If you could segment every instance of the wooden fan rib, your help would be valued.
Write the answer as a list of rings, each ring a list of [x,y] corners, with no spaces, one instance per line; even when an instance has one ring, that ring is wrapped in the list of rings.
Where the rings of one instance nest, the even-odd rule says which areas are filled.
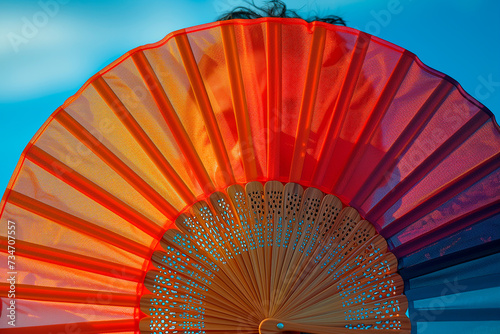
[[[178,48],[194,94],[205,123],[205,127],[214,151],[218,165],[224,174],[229,177],[229,184],[232,184],[236,183],[234,175],[221,133],[219,128],[202,78],[190,45],[188,37],[184,34],[179,34],[174,37],[176,44]]]
[[[206,296],[202,299],[196,299],[196,297],[188,300],[184,298],[173,295],[160,294],[153,286],[148,286],[149,291],[155,291],[154,294],[142,295],[140,305],[143,312],[154,317],[156,312],[160,308],[172,313],[180,312],[181,313],[188,311],[192,313],[198,312],[198,316],[201,312],[205,316],[212,316],[218,318],[230,317],[231,318],[244,319],[254,324],[257,320],[257,318],[251,318],[248,312],[243,312],[242,309],[227,303],[223,300],[217,299],[210,296]],[[189,295],[189,293],[178,289],[171,289],[176,291],[180,291],[182,294]]]
[[[224,25],[220,26],[223,43],[225,58],[228,72],[232,98],[232,103],[235,117],[241,156],[247,180],[254,180],[258,177],[256,158],[250,125],[250,118],[248,112],[244,84],[239,60],[239,56],[234,29],[233,25]]]
[[[484,113],[479,112],[467,122],[451,136],[438,147],[433,153],[428,156],[413,170],[378,202],[375,206],[366,213],[366,217],[372,221],[377,221],[383,213],[390,209],[398,200],[426,176],[450,154],[456,150],[461,145],[474,133],[486,123],[489,119],[488,115]],[[365,204],[359,202],[355,204]]]
[[[141,311],[155,319],[164,320],[163,317],[168,316],[168,321],[173,324],[193,321],[206,323],[231,325],[231,323],[236,324],[243,324],[246,326],[255,326],[258,320],[246,314],[241,314],[229,312],[212,304],[195,305],[191,303],[175,299],[168,299],[152,296],[141,300]]]
[[[290,258],[290,253],[293,246],[293,240],[295,228],[294,227],[296,220],[300,219],[299,214],[300,206],[302,202],[304,190],[299,184],[293,183],[287,183],[283,189],[283,218],[282,222],[283,226],[283,240],[279,250],[277,267],[276,274],[277,272],[276,284],[273,288],[272,295],[273,296],[272,303],[274,305],[272,311],[274,315],[279,308],[279,300],[282,293],[282,288],[283,284],[286,279],[286,274],[288,270],[287,264]]]
[[[290,247],[291,237],[293,230],[293,225],[298,218],[297,216],[298,214],[304,191],[303,187],[298,184],[294,183],[287,183],[284,188],[284,207],[283,211],[284,217],[284,221],[286,224],[286,228],[284,227],[284,232],[285,234],[283,242],[283,246],[286,248]]]
[[[320,249],[323,244],[323,238],[327,235],[332,223],[336,218],[342,209],[342,204],[340,200],[335,196],[327,194],[323,198],[317,220],[318,222],[314,235],[311,237],[311,241],[306,251],[306,256],[314,258],[318,253]]]
[[[271,258],[269,262],[270,267],[269,288],[269,302],[268,315],[273,314],[275,306],[275,298],[278,281],[276,281],[279,258],[282,253],[283,225],[283,192],[284,188],[282,183],[277,181],[269,181],[264,185],[265,196],[267,224],[267,238],[272,240],[267,242],[267,246],[273,248],[270,251]]]
[[[249,249],[246,241],[244,237],[245,232],[242,227],[236,214],[235,215],[236,210],[232,206],[231,201],[222,192],[217,192],[210,196],[210,204],[219,217],[219,221],[224,221],[226,226],[220,226],[224,228],[224,233],[228,233],[227,241],[228,241],[231,247],[231,252],[233,255],[231,261],[234,261],[242,273],[245,284],[248,288],[254,300],[258,300],[260,298],[258,286],[254,274],[251,260],[248,254]]]
[[[176,291],[192,297],[202,303],[214,305],[231,313],[239,314],[238,310],[245,310],[245,304],[239,299],[235,300],[234,294],[231,294],[230,289],[216,281],[207,282],[199,281],[191,276],[183,273],[172,270],[173,274],[168,274],[166,270],[159,269],[161,271],[149,271],[146,276],[144,283],[146,287],[150,292],[164,295],[172,301],[176,300],[182,302],[181,299],[168,296],[162,291]],[[172,280],[173,287],[167,284],[159,283],[157,276],[161,278],[175,276]]]
[[[156,191],[113,153],[108,148],[81,125],[62,108],[54,118],[77,138],[81,142],[83,143],[97,156],[116,172],[159,211],[171,220],[176,216],[177,210]]]
[[[176,329],[178,333],[182,333],[184,334],[201,332],[214,333],[233,333],[231,332],[240,333],[257,333],[254,328],[255,327],[241,324],[228,324],[228,320],[221,320],[220,322],[214,323],[205,323],[202,321],[177,324]],[[151,317],[145,317],[139,321],[139,328],[141,333],[168,333],[169,326],[167,322],[163,323],[156,319]]]
[[[461,175],[455,179],[442,186],[431,193],[424,199],[420,203],[416,203],[415,207],[400,217],[396,219],[384,228],[380,230],[380,234],[387,238],[391,237],[402,230],[434,210],[446,202],[462,192],[477,182],[491,173],[499,167],[500,163],[500,152],[499,152]]]
[[[329,265],[321,265],[322,261],[317,261],[317,259],[310,258],[302,267],[293,274],[285,277],[285,280],[293,284],[287,289],[288,291],[283,297],[281,303],[281,309],[292,310],[304,303],[306,303],[311,300],[311,296],[315,296],[322,288],[321,284],[329,275]],[[337,245],[335,245],[329,249],[333,250],[336,249]],[[329,251],[325,254],[324,259],[331,252]],[[330,263],[329,259],[326,263]],[[308,267],[312,265],[312,269]],[[331,254],[334,255],[335,251]]]
[[[266,227],[265,231],[266,235],[265,242],[266,246],[273,248],[278,245],[278,234],[282,235],[282,226],[280,220],[282,218],[283,206],[283,184],[278,181],[267,181],[264,186],[264,214],[266,222]]]
[[[231,274],[232,272],[241,274],[239,269],[232,259],[233,259],[234,255],[231,251],[230,244],[226,231],[227,227],[222,224],[220,219],[210,206],[204,201],[200,201],[191,207],[190,211],[194,219],[198,226],[201,226],[206,233],[205,238],[213,248],[212,250],[218,254],[218,257],[214,257],[214,261],[220,261],[231,267],[232,271],[227,272]],[[190,233],[195,238],[200,238],[196,234]]]
[[[230,195],[218,192],[209,197],[209,205],[201,200],[190,208],[191,216],[181,215],[177,224],[179,229],[185,233],[200,238],[200,252],[214,263],[214,270],[206,268],[199,274],[208,275],[202,284],[206,284],[204,289],[191,288],[184,284],[185,280],[169,283],[162,278],[157,283],[145,282],[147,288],[158,293],[157,289],[173,288],[167,297],[176,303],[168,306],[177,313],[183,325],[175,325],[176,331],[188,327],[192,319],[197,316],[196,307],[208,308],[203,322],[197,322],[195,326],[201,330],[223,330],[221,326],[231,327],[224,317],[243,318],[250,332],[259,321],[270,316],[303,321],[306,325],[323,323],[328,330],[337,324],[358,326],[356,321],[346,322],[346,311],[361,308],[379,310],[381,304],[393,305],[396,311],[406,307],[406,299],[401,294],[403,290],[403,281],[397,274],[397,258],[391,253],[387,253],[387,244],[370,223],[362,219],[355,209],[348,207],[340,212],[341,202],[333,196],[325,196],[317,189],[309,188],[304,192],[299,185],[291,183],[284,187],[278,182],[267,183],[264,187],[258,182],[248,183],[245,191],[241,186],[234,186],[226,192]],[[185,239],[179,240],[166,246],[170,255],[169,271],[191,279],[197,279],[192,275],[205,265],[198,265],[193,252],[198,252]],[[182,233],[171,230],[166,233],[164,239],[173,240]],[[261,276],[244,277],[251,274],[252,269],[257,269]],[[249,245],[243,250],[243,236]],[[298,274],[305,275],[305,279],[294,279]],[[163,261],[153,254],[153,262]],[[398,321],[392,328],[402,328]],[[278,237],[280,229],[283,237],[280,242]],[[309,263],[314,263],[314,269],[310,270]],[[397,317],[391,308],[391,317]],[[328,225],[326,219],[334,219]],[[214,248],[213,256],[208,252]]]
[[[388,274],[374,280],[366,279],[358,282],[342,290],[342,296],[353,295],[351,294],[357,295],[347,300],[351,301],[352,305],[356,305],[364,303],[364,298],[373,302],[395,296],[401,296],[404,291],[404,280],[396,273]]]
[[[279,205],[272,202],[272,199],[276,197],[276,189],[282,184],[278,182],[267,182],[264,187],[259,183],[255,183],[259,187],[250,192],[250,187],[247,188],[248,193],[256,194],[255,197],[255,205],[259,207],[259,212],[258,216],[262,225],[259,230],[262,235],[263,244],[262,261],[265,270],[263,279],[264,293],[264,298],[262,306],[264,309],[264,316],[268,315],[270,311],[271,299],[271,284],[272,261],[274,241],[274,229],[275,225],[274,220],[274,215],[276,210]]]
[[[143,280],[144,275],[144,271],[132,267],[128,267],[122,264],[115,263],[91,257],[41,245],[35,244],[20,240],[16,240],[16,256],[23,257],[54,264],[59,265],[63,267],[72,268],[97,274],[135,282],[139,282]],[[7,252],[7,238],[0,236],[0,245],[2,245],[1,251]]]
[[[198,285],[207,286],[214,282],[215,275],[212,271],[204,268],[197,261],[193,264],[190,262],[184,262],[181,257],[169,256],[171,253],[171,249],[167,247],[167,252],[157,251],[153,253],[151,261],[155,264],[160,271],[165,272],[170,271],[180,276],[197,283]],[[225,288],[231,291],[224,283],[222,290]],[[222,282],[215,282],[217,284]]]
[[[358,249],[350,249],[344,254],[335,253],[335,257],[339,257],[339,259],[329,265],[325,265],[326,270],[325,274],[332,277],[328,284],[336,283],[341,284],[346,280],[362,278],[368,275],[369,264],[375,261],[379,261],[385,254],[379,248],[371,247],[372,246],[371,241],[375,241],[377,237],[375,237],[369,241],[371,245],[365,248],[360,246]],[[363,268],[359,278],[354,275],[359,273],[362,266]],[[325,277],[323,277],[323,282],[326,282]],[[343,252],[342,247],[339,252]],[[368,269],[364,268],[368,265]]]
[[[309,52],[308,65],[302,96],[300,111],[297,126],[289,178],[290,182],[298,182],[301,180],[304,161],[308,144],[309,135],[311,130],[311,125],[321,73],[326,37],[326,30],[324,27],[313,25],[313,33],[312,40]]]
[[[404,314],[407,308],[406,297],[399,300],[395,298],[385,300],[384,302],[377,302],[368,304],[362,308],[357,315],[355,310],[351,310],[350,319],[345,319],[352,325],[373,326],[377,325],[379,326],[385,323],[387,329],[395,330],[386,325],[392,324],[398,326],[402,326],[407,318]],[[364,316],[358,314],[363,312],[365,312]],[[390,312],[391,308],[393,312],[398,312],[394,314]],[[369,310],[374,311],[370,315],[368,309]]]
[[[304,227],[304,231],[301,236],[298,242],[299,248],[299,259],[298,263],[300,263],[300,260],[307,256],[306,251],[310,246],[312,242],[314,234],[316,234],[319,229],[320,220],[318,216],[320,211],[324,195],[319,189],[314,188],[308,188],[307,194],[308,200],[308,208],[303,208],[303,212],[301,214],[302,218],[300,220]],[[313,191],[308,191],[310,189]]]
[[[269,301],[268,280],[270,268],[266,265],[265,238],[265,232],[266,228],[265,224],[265,213],[263,197],[264,192],[263,185],[258,181],[248,183],[245,187],[246,196],[248,200],[247,204],[249,212],[249,222],[256,240],[256,246],[255,250],[256,256],[256,263],[259,268],[261,285],[262,289],[261,291],[260,300],[266,303]]]
[[[335,241],[334,233],[337,231],[340,221],[339,217],[341,216],[343,208],[342,202],[336,197],[333,200],[334,205],[332,205],[332,212],[325,216],[326,212],[325,208],[323,206],[320,213],[322,225],[322,237],[314,248],[314,252],[311,253],[315,263],[321,262],[324,256],[328,254],[329,249],[333,249],[332,245]],[[325,198],[334,197],[333,195],[326,195]],[[325,199],[322,204],[322,205],[326,204]]]
[[[382,310],[385,312],[388,307],[382,303],[378,303],[371,305],[363,305],[358,309],[335,309],[330,312],[321,313],[321,308],[316,309],[317,313],[305,314],[301,317],[286,318],[288,320],[304,324],[312,324],[329,328],[335,327],[358,326],[362,328],[370,328],[369,326],[379,325],[383,323],[396,325],[391,330],[395,330],[399,324],[399,319],[403,319],[407,317],[402,313],[404,312],[393,314],[382,314]],[[390,305],[390,309],[404,309],[396,302]],[[324,308],[325,305],[320,305]]]
[[[75,171],[36,146],[32,146],[26,154],[26,158],[67,184],[124,219],[145,233],[155,238],[159,238],[163,232],[163,228],[114,196],[99,186]]]
[[[93,305],[104,305],[126,307],[135,307],[138,305],[139,297],[135,294],[126,294],[103,291],[76,289],[54,287],[22,284],[16,284],[16,299],[20,299],[44,301],[67,303],[73,303]],[[7,291],[7,289],[10,284],[6,283],[0,283],[0,291]]]
[[[396,329],[393,327],[388,327],[385,329],[356,329],[353,325],[339,324],[336,326],[320,326],[313,324],[281,320],[273,319],[264,319],[259,326],[259,334],[275,334],[291,332],[293,333],[302,332],[306,332],[312,334],[343,334],[347,333],[358,334],[388,334],[395,333]],[[398,318],[396,321],[401,330],[396,333],[410,334],[410,323],[408,319]],[[281,324],[282,329],[278,329],[278,324]],[[357,328],[365,327],[364,325]],[[384,324],[384,321],[380,322]]]
[[[283,308],[294,310],[295,313],[326,298],[335,297],[342,289],[341,284],[347,280],[355,281],[364,279],[366,275],[366,270],[358,268],[364,267],[373,261],[379,259],[381,255],[376,255],[363,259],[359,265],[354,265],[348,260],[344,260],[342,264],[338,264],[335,271],[331,272],[333,267],[327,266],[312,273],[302,284],[309,292],[305,295],[313,297],[304,297],[299,293],[304,291],[295,290],[293,294],[289,296],[287,302],[283,304]],[[351,255],[348,259],[357,260],[358,255],[364,251],[364,248]],[[362,270],[361,274],[358,277],[354,276]],[[397,266],[393,266],[392,269],[397,269]]]
[[[196,199],[194,195],[181,178],[147,134],[123,104],[111,88],[102,77],[98,77],[91,83],[101,97],[134,138],[162,174],[176,191],[186,204],[194,203]]]
[[[251,305],[257,309],[259,304],[253,295],[253,291],[251,283],[245,278],[244,273],[244,268],[241,267],[241,263],[236,262],[232,259],[226,258],[226,264],[218,267],[222,269],[215,274],[222,282],[227,280],[231,283],[228,286],[233,295],[237,295],[240,297],[242,305]],[[225,277],[220,277],[222,273]]]
[[[308,233],[312,228],[315,221],[317,226],[317,217],[323,196],[323,193],[319,190],[315,188],[308,188],[304,193],[301,205],[299,211],[299,227],[294,229],[294,233],[291,238],[296,240],[290,261],[287,264],[285,259],[285,266],[287,270],[284,277],[283,283],[278,288],[277,304],[281,304],[286,297],[290,292],[291,288],[294,284],[295,280],[291,279],[297,277],[297,273],[301,268],[301,261],[304,256],[305,242],[307,245]]]
[[[177,256],[181,257],[185,257],[187,261],[190,261],[196,264],[205,272],[210,272],[219,269],[215,263],[216,259],[212,257],[209,252],[204,252],[201,246],[197,245],[185,235],[174,229],[168,229],[160,241],[160,243],[165,250],[171,253],[176,253]],[[159,250],[157,254],[161,254]]]
[[[364,307],[370,303],[374,303],[383,301],[387,299],[396,298],[403,300],[402,291],[404,289],[402,281],[394,281],[391,277],[398,274],[394,272],[388,272],[379,274],[379,277],[372,275],[368,278],[353,277],[353,279],[358,279],[358,284],[352,284],[343,288],[338,294],[338,295],[342,296],[342,302],[346,305],[350,305],[354,307],[360,306],[360,305]],[[372,296],[365,301],[353,298],[352,300],[347,298],[347,294],[353,294],[362,295],[360,294],[365,293],[367,297]],[[322,302],[326,304],[336,296],[331,296],[323,299]],[[401,292],[397,295],[395,295],[396,292]]]
[[[240,316],[248,315],[249,309],[246,304],[226,290],[215,285],[217,283],[211,283],[209,292],[204,292],[203,299],[198,295],[183,289],[171,289],[159,284],[147,283],[146,286],[149,291],[155,294],[160,298],[165,298],[172,302],[179,304],[187,303],[185,302],[187,297],[191,298],[191,303],[196,304],[198,308],[204,305],[208,307],[215,307],[227,313]],[[168,293],[161,289],[166,289],[174,291],[187,292],[181,297],[172,296],[170,292]]]
[[[292,294],[288,294],[285,298],[287,306],[290,300],[294,300],[294,296],[303,290],[298,289],[297,286],[301,286],[305,280],[309,279],[316,276],[318,262],[316,258],[318,254],[325,245],[330,237],[328,233],[324,233],[325,225],[333,222],[336,218],[336,216],[330,217],[332,216],[325,214],[330,210],[336,211],[337,209],[339,213],[342,208],[342,204],[339,199],[331,195],[326,195],[321,202],[321,206],[316,225],[319,227],[318,232],[318,238],[321,233],[322,238],[317,241],[316,240],[312,241],[304,260],[299,263],[299,268],[296,272],[296,279],[290,290]],[[309,286],[309,284],[304,284],[304,286]]]
[[[311,325],[320,326],[326,329],[333,328],[343,328],[344,332],[349,328],[358,328],[367,332],[368,329],[373,328],[374,330],[372,333],[382,334],[384,329],[393,333],[401,333],[400,331],[405,325],[405,318],[407,317],[402,314],[385,316],[385,315],[378,313],[376,318],[363,317],[361,312],[352,314],[352,319],[342,311],[338,311],[338,313],[326,314],[305,318],[290,319],[290,321],[300,323],[305,326]],[[363,309],[366,313],[370,309]],[[351,334],[351,329],[346,332]]]
[[[283,236],[281,246],[286,249],[291,246],[291,240],[293,232],[295,221],[299,218],[298,215],[304,191],[304,189],[299,184],[293,183],[288,183],[284,186],[283,193]]]
[[[351,261],[355,261],[365,252],[365,248],[361,247],[356,248],[348,256],[344,256],[342,260],[338,261],[334,266],[330,265],[325,265],[322,267],[318,267],[311,273],[300,283],[307,288],[308,293],[305,295],[314,297],[299,298],[301,290],[295,288],[292,295],[288,296],[287,302],[283,304],[283,307],[296,310],[313,302],[314,298],[319,298],[320,294],[325,291],[325,284],[329,286],[335,286],[334,283],[340,283],[341,277],[351,275],[362,266],[368,265],[373,260],[380,258],[380,255],[388,248],[385,241],[380,235],[375,235],[364,244],[369,245],[374,245],[375,252],[371,256],[365,257],[359,265],[355,266],[351,264]],[[328,277],[332,275],[333,268],[335,268],[333,279],[328,280]],[[337,289],[330,288],[331,293],[336,293]],[[349,265],[346,271],[345,265]],[[365,277],[363,272],[361,278]],[[330,263],[328,260],[326,263]]]
[[[246,240],[246,244],[248,245],[248,252],[249,266],[252,270],[251,275],[253,276],[251,280],[256,283],[256,290],[260,292],[265,288],[262,285],[261,273],[260,269],[258,253],[256,250],[258,246],[257,243],[257,239],[253,232],[251,221],[252,221],[252,216],[248,208],[248,200],[245,189],[240,185],[233,185],[228,188],[227,192],[234,209],[243,232],[242,235]],[[258,301],[262,302],[262,295],[257,294]]]
[[[145,286],[149,288],[158,285],[158,287],[162,287],[174,290],[180,290],[184,291],[188,294],[192,295],[199,299],[208,291],[211,283],[208,279],[211,277],[202,267],[199,271],[201,274],[197,277],[192,275],[186,270],[176,270],[168,266],[164,266],[158,270],[149,270],[146,274],[144,280]],[[154,260],[155,264],[165,264],[164,260],[166,256],[174,257],[178,254],[166,253],[158,251],[154,253]],[[187,263],[182,267],[188,267]],[[155,291],[151,290],[149,291],[153,292]]]
[[[207,291],[209,290],[210,282],[207,283],[196,279],[196,278],[178,271],[168,268],[163,268],[158,270],[151,270],[146,273],[144,280],[144,284],[148,290],[153,293],[157,293],[159,289],[169,289],[182,292],[183,293],[191,295],[195,298],[202,300],[204,298]]]
[[[415,114],[412,119],[399,135],[395,141],[384,155],[372,172],[365,183],[361,188],[352,201],[351,203],[362,204],[367,198],[376,188],[386,175],[380,171],[392,171],[398,161],[398,157],[403,156],[422,132],[430,120],[436,113],[447,97],[455,87],[448,80],[442,80],[435,88],[427,99]],[[373,221],[372,217],[366,217]]]
[[[264,248],[266,244],[265,235],[266,237],[265,214],[264,202],[263,198],[264,194],[264,189],[262,184],[257,181],[250,182],[245,186],[245,190],[248,200],[248,205],[251,221],[250,219],[250,224],[253,228],[254,233],[253,233],[256,238],[258,249]]]
[[[186,310],[179,307],[170,308],[167,306],[160,309],[153,309],[151,318],[163,321],[162,316],[168,316],[168,320],[164,325],[168,324],[169,328],[176,325],[178,328],[180,323],[189,323],[187,327],[191,326],[200,328],[200,330],[205,330],[210,327],[214,329],[220,330],[224,328],[243,326],[242,328],[255,328],[256,320],[250,320],[243,316],[238,316],[231,314],[217,313],[210,309],[203,309],[202,316],[198,310]],[[157,317],[156,314],[160,314]]]
[[[259,334],[276,334],[283,333],[284,331],[293,333],[306,332],[306,331],[311,334],[342,334],[346,332],[342,329],[338,329],[307,324],[303,324],[289,321],[279,320],[271,318],[267,318],[262,321],[259,326]]]
[[[219,266],[217,271],[212,272],[217,277],[221,278],[217,281],[219,285],[239,297],[239,299],[241,305],[256,303],[249,296],[250,289],[243,278],[239,268],[235,266],[232,260],[227,257],[227,255],[221,254],[222,257],[225,264],[230,266],[231,270],[227,270],[224,266]],[[211,212],[207,204],[203,202],[199,202],[192,207],[193,215],[196,217],[206,217],[201,219],[197,218],[196,221],[208,221],[204,219],[215,218],[207,212]],[[220,234],[214,228],[210,229],[209,224],[203,223],[204,237],[209,237],[210,241],[215,247],[221,241],[215,236]],[[197,250],[208,258],[212,258],[215,263],[221,261],[217,257],[213,257],[211,253],[207,250],[205,252],[202,248]],[[185,250],[182,250],[182,255],[187,257]],[[180,271],[173,266],[172,269]],[[192,233],[191,234],[196,237],[196,234]],[[193,267],[193,271],[198,268]],[[205,214],[201,213],[202,211],[206,212]],[[179,249],[179,246],[173,246]],[[194,259],[194,261],[199,262],[198,260]],[[211,229],[213,233],[209,233]],[[224,294],[220,290],[219,293]],[[214,279],[212,276],[210,280]]]
[[[361,282],[366,278],[376,280],[377,278],[392,274],[397,272],[398,260],[392,253],[388,252],[389,253],[379,253],[372,257],[366,257],[361,261],[359,266],[350,264],[352,265],[345,272],[342,279],[338,280],[338,286],[340,290],[350,286],[348,281],[357,280]],[[372,264],[375,259],[377,262]]]
[[[257,321],[245,317],[233,314],[219,313],[211,309],[203,308],[203,312],[200,312],[201,307],[197,310],[188,310],[182,308],[185,307],[190,308],[189,307],[191,306],[186,304],[175,307],[164,306],[157,309],[151,308],[151,318],[163,321],[162,316],[168,316],[168,321],[166,322],[172,325],[168,326],[176,325],[180,327],[178,323],[184,323],[197,324],[202,330],[210,326],[219,330],[221,330],[220,325],[227,326],[235,326],[242,325],[246,328],[254,328]]]
[[[181,229],[183,229],[186,236],[194,245],[198,245],[196,253],[206,257],[211,260],[214,264],[227,262],[228,258],[228,248],[225,246],[220,246],[225,243],[217,238],[221,238],[220,233],[218,230],[219,226],[216,222],[216,216],[212,213],[211,209],[205,201],[199,201],[190,208],[189,214],[184,214],[181,219],[176,220],[176,225]],[[185,253],[184,256],[189,256],[187,254],[189,250],[178,244],[177,248],[182,248],[182,252]],[[182,227],[185,221],[190,221],[192,225]]]
[[[329,249],[327,251],[323,256],[320,263],[323,265],[327,265],[331,261],[333,256],[338,255],[338,254],[350,240],[348,237],[351,233],[355,233],[355,229],[356,225],[360,220],[361,218],[358,212],[354,208],[350,207],[345,207],[340,213],[334,224],[332,228],[332,232],[329,237],[330,239]],[[345,261],[345,256],[338,259],[337,264],[344,259]]]
[[[214,192],[209,198],[211,208],[215,214],[223,235],[224,235],[229,247],[229,251],[228,255],[234,257],[243,253],[248,249],[244,240],[239,235],[241,231],[240,225],[232,207],[229,200],[223,192]]]
[[[320,316],[305,318],[290,319],[290,321],[300,323],[304,326],[319,326],[325,328],[325,330],[337,328],[343,330],[343,333],[356,333],[354,329],[359,329],[361,333],[372,333],[376,334],[391,333],[404,333],[404,330],[409,329],[407,322],[407,317],[403,314],[389,316],[378,314],[376,319],[363,318],[362,316],[349,318],[346,314],[341,312],[334,314],[325,314]],[[353,315],[363,314],[362,311]],[[370,309],[362,309],[366,312]]]
[[[253,250],[257,245],[257,240],[253,232],[251,224],[251,220],[252,216],[248,207],[248,200],[245,189],[240,185],[236,184],[229,187],[226,190],[239,221],[241,228],[245,231],[246,243],[249,250]],[[249,255],[254,254],[253,252],[249,252]],[[254,264],[253,266],[255,269],[256,267]]]
[[[249,314],[247,310],[239,304],[234,302],[230,295],[225,293],[213,293],[213,291],[202,291],[195,288],[188,287],[182,288],[167,286],[151,276],[167,276],[157,272],[148,272],[147,279],[145,283],[146,288],[151,292],[155,299],[161,301],[161,305],[167,308],[183,307],[186,308],[203,308],[203,314],[211,313],[209,311],[217,311],[217,314],[225,314],[232,317],[245,317]],[[141,307],[145,308],[156,306],[146,300],[141,301]]]
[[[132,240],[122,236],[109,230],[77,217],[31,198],[16,191],[12,190],[8,198],[8,202],[18,207],[77,232],[102,241],[145,259],[150,257],[150,250],[145,246]]]
[[[286,267],[295,267],[291,272],[288,268],[280,275],[280,281],[286,282],[286,288],[284,288],[282,283],[279,288],[281,291],[286,290],[281,295],[279,303],[281,305],[280,309],[286,309],[289,304],[294,301],[298,301],[300,298],[295,298],[295,296],[305,293],[305,295],[311,296],[310,291],[310,284],[318,277],[317,275],[322,271],[314,257],[309,257],[300,252],[300,247],[293,251],[292,250],[293,256],[296,260],[299,255],[299,261],[291,259],[290,263],[295,263],[295,265]],[[304,193],[302,202],[300,206],[301,213],[302,218],[307,209],[303,205],[308,205],[305,199],[312,196],[308,194]],[[322,223],[320,219],[314,218],[318,221],[314,225],[316,226]],[[297,243],[297,244],[301,243],[304,238],[303,234]],[[331,237],[327,235],[323,239],[328,239]],[[291,238],[290,240],[297,239],[297,236]],[[314,269],[308,267],[312,264]],[[324,203],[324,199],[321,204],[322,206]]]
[[[177,143],[199,184],[205,192],[207,196],[215,190],[213,183],[200,158],[193,144],[173,107],[170,102],[162,85],[143,51],[139,51],[131,55],[132,59],[151,95],[154,99],[158,108]]]
[[[362,69],[368,48],[370,44],[370,35],[360,32],[357,39],[346,74],[344,75],[342,85],[330,119],[325,139],[319,150],[318,162],[313,173],[313,185],[317,187],[324,186],[324,181],[329,173],[331,157],[330,156],[333,151],[338,135],[345,118],[346,113],[349,107],[360,74]]]
[[[207,206],[197,203],[191,208],[189,213],[183,213],[176,219],[175,223],[178,229],[184,233],[185,237],[197,250],[197,254],[199,253],[211,262],[210,267],[216,266],[215,263],[224,262],[222,255],[215,248],[215,242],[212,236],[210,236],[210,228],[205,225],[200,223],[197,215],[197,211],[193,208],[201,208],[202,210]],[[178,245],[173,247],[175,247],[184,249],[184,247],[174,240],[171,241]],[[167,231],[164,236],[165,237],[172,232]],[[183,252],[188,252],[188,250],[183,250]],[[208,263],[207,261],[203,260],[203,262]],[[180,234],[176,234],[177,237]]]
[[[266,36],[267,46],[266,50],[267,80],[267,126],[269,131],[267,131],[267,178],[273,180],[279,179],[280,175],[280,159],[276,159],[280,154],[281,115],[282,107],[282,40],[282,36],[281,25],[275,22],[268,21],[266,24]]]
[[[333,267],[338,268],[351,260],[354,256],[358,256],[360,252],[367,251],[369,248],[386,251],[387,247],[386,241],[382,238],[377,238],[376,230],[370,223],[365,220],[357,221],[356,225],[349,227],[353,230],[348,231],[342,236],[336,236],[336,239],[340,239],[337,246],[340,250],[335,254],[341,257],[335,262],[335,266]],[[366,246],[366,248],[360,247],[362,246]]]
[[[68,330],[77,331],[78,333],[87,334],[114,333],[135,331],[138,330],[137,321],[134,319],[127,319],[125,320],[97,321],[92,321],[67,324],[68,323],[61,324],[36,326],[22,327],[13,327],[2,329],[2,333],[7,334],[31,334],[35,333],[40,334],[67,333]]]

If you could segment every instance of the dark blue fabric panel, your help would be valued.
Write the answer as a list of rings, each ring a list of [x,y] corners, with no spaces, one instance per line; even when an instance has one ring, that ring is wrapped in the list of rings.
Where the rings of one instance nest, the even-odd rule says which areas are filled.
[[[456,265],[421,276],[409,280],[409,281],[405,287],[407,289],[415,289],[423,287],[439,285],[446,280],[466,280],[472,278],[484,276],[496,275],[500,275],[500,252],[492,255],[483,257],[481,258]]]
[[[437,310],[433,309],[429,310],[421,309],[423,310],[414,310],[415,318],[426,319],[433,322],[446,321],[459,321],[461,322],[470,321],[474,322],[479,321],[500,321],[500,307],[495,309],[451,309]]]
[[[435,297],[452,295],[455,294],[463,294],[467,292],[472,292],[477,290],[488,289],[500,286],[500,273],[495,275],[491,275],[467,279],[464,280],[444,279],[443,283],[427,287],[412,289],[405,291],[406,298],[413,300],[417,300]],[[499,306],[500,304],[500,294],[499,297]]]
[[[403,258],[399,259],[400,274],[407,279],[431,273],[454,265],[500,252],[500,214],[467,228],[451,236],[418,251]]]
[[[500,320],[500,254],[496,253],[491,255],[482,257],[438,270],[410,279],[405,282],[405,293],[408,299],[409,305],[408,315],[412,323],[412,333],[451,333],[456,334],[461,333],[476,333],[474,332],[462,332],[462,328],[472,328],[466,325],[452,330],[459,320],[462,324],[473,323],[480,328],[485,328],[484,333],[489,333],[490,326],[497,326],[495,321]],[[445,323],[450,324],[449,330],[443,331],[442,326],[437,326],[436,323]],[[493,333],[500,333],[500,328],[498,331]]]
[[[434,322],[418,322],[412,328],[411,334],[500,334],[500,321],[436,321]]]

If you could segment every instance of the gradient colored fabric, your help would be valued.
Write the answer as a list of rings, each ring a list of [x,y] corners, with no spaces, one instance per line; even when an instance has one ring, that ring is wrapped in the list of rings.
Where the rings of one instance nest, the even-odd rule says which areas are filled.
[[[359,211],[388,242],[390,250],[398,257],[401,275],[405,279],[413,332],[440,333],[449,322],[461,321],[454,333],[464,333],[477,324],[487,334],[500,327],[498,266],[500,193],[500,130],[487,109],[463,91],[454,80],[422,64],[415,55],[392,44],[353,29],[316,22],[309,24],[299,19],[264,19],[212,23],[175,32],[159,42],[133,50],[90,79],[84,87],[52,115],[26,148],[1,203],[0,243],[2,314],[8,305],[8,220],[16,223],[16,286],[17,327],[10,327],[3,314],[0,323],[5,333],[43,333],[81,330],[85,333],[137,333],[141,314],[138,303],[145,290],[142,282],[160,238],[184,209],[215,191],[237,183],[274,180],[312,186],[336,196]]]

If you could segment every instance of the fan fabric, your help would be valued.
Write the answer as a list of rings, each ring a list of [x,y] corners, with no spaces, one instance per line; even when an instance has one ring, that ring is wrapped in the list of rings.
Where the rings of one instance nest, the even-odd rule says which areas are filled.
[[[422,64],[416,56],[400,47],[354,29],[297,19],[266,18],[211,23],[174,32],[160,42],[134,49],[91,78],[74,97],[53,113],[25,150],[1,202],[0,252],[2,312],[0,327],[4,333],[139,333],[141,296],[150,293],[143,284],[154,252],[162,249],[159,241],[184,211],[213,194],[236,184],[273,181],[291,182],[337,196],[345,206],[351,206],[383,236],[399,263],[398,273],[404,280],[412,333],[498,333],[500,326],[500,254],[500,130],[491,113],[450,78]],[[15,272],[15,327],[8,324],[10,282],[11,272]],[[15,226],[15,269],[8,269],[10,242],[8,226]]]

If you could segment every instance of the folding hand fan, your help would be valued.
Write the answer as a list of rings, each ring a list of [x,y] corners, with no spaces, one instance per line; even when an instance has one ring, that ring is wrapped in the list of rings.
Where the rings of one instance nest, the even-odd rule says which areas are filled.
[[[212,23],[171,33],[160,42],[131,51],[99,73],[52,115],[26,148],[2,201],[2,325],[4,333],[356,333],[443,333],[452,319],[459,334],[479,327],[484,334],[500,327],[497,298],[500,290],[499,167],[500,130],[487,109],[464,92],[454,80],[422,64],[413,54],[392,44],[353,29],[297,19],[265,18]]]

